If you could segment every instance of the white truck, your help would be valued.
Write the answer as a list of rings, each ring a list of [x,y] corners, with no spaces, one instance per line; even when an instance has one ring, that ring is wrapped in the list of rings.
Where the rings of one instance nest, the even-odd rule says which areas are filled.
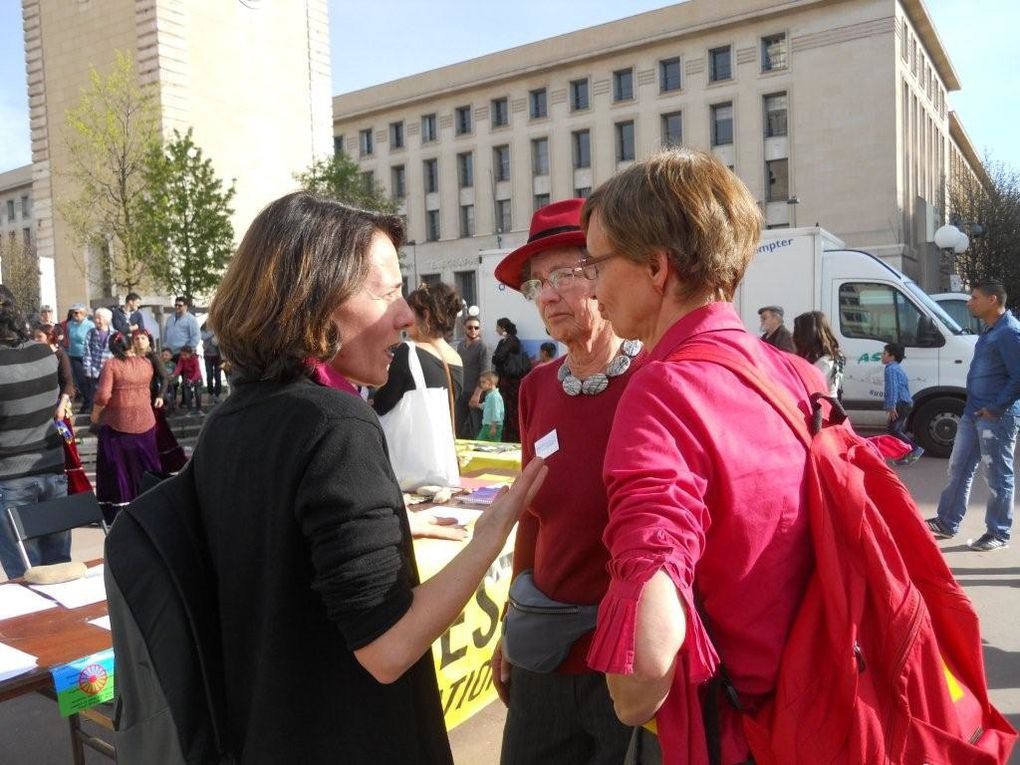
[[[479,288],[479,303],[482,337],[489,349],[494,349],[499,337],[496,332],[496,321],[502,317],[508,318],[517,326],[518,336],[526,352],[533,358],[537,356],[540,344],[551,340],[540,317],[537,306],[523,297],[520,293],[501,284],[495,277],[494,272],[497,265],[510,249],[493,249],[480,251]],[[562,345],[559,352],[563,351]]]
[[[928,454],[948,457],[964,405],[966,377],[977,337],[964,329],[912,281],[890,265],[868,253],[846,249],[843,242],[819,227],[765,230],[756,256],[734,298],[739,312],[749,331],[759,332],[758,308],[768,305],[783,306],[787,326],[792,330],[795,316],[811,309],[825,312],[847,360],[843,384],[843,402],[858,423],[879,422],[882,408],[884,382],[881,356],[884,344],[896,342],[905,347],[904,366],[915,402],[908,428]]]

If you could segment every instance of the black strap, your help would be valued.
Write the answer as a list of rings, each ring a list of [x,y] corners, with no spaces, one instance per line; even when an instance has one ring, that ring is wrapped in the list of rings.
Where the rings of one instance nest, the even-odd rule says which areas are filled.
[[[554,235],[567,232],[581,232],[581,227],[577,225],[565,225],[563,226],[553,227],[540,231],[529,237],[528,242],[529,243]]]

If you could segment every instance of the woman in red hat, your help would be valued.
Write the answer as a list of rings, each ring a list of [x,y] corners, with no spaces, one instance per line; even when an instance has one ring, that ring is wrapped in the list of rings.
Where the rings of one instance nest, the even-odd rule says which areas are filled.
[[[508,709],[501,759],[503,765],[549,762],[559,765],[622,764],[633,731],[615,718],[604,675],[588,668],[585,659],[595,623],[595,609],[609,587],[608,556],[601,539],[608,519],[606,492],[601,477],[601,463],[618,400],[637,366],[640,344],[621,339],[598,311],[592,284],[578,267],[587,245],[579,223],[583,198],[552,203],[534,213],[528,242],[508,255],[496,268],[496,278],[534,302],[551,338],[566,346],[566,355],[533,369],[520,383],[519,416],[523,466],[538,456],[547,457],[548,479],[519,521],[513,560],[512,602],[506,614],[504,636],[493,657],[494,682]],[[522,610],[537,602],[559,604],[539,617]]]

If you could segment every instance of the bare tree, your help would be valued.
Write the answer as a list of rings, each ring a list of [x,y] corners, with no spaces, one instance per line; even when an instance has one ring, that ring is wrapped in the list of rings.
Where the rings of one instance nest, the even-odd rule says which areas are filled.
[[[71,160],[68,176],[73,180],[77,194],[71,198],[59,200],[58,207],[79,245],[94,248],[102,257],[103,270],[110,280],[112,288],[133,291],[147,283],[147,266],[137,208],[145,194],[145,161],[148,154],[160,142],[158,102],[153,88],[139,86],[130,53],[117,51],[112,68],[105,77],[92,66],[88,86],[83,89],[79,103],[68,112],[65,136]],[[78,263],[85,273],[84,263]]]
[[[12,235],[0,237],[0,264],[2,264],[2,281],[11,291],[19,308],[26,314],[32,314],[38,309],[40,297],[40,274],[38,260],[34,246],[28,244]]]

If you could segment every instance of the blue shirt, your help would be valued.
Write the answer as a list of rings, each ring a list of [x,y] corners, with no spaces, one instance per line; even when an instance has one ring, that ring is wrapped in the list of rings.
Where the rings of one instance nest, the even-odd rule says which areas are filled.
[[[977,341],[972,362],[967,377],[967,398],[965,414],[971,414],[984,407],[997,415],[1005,413],[1012,415],[1020,415],[1020,324],[1010,311],[1006,311],[997,322],[983,332]]]
[[[912,397],[910,393],[908,379],[906,374],[898,362],[893,361],[885,365],[884,376],[884,410],[890,410],[895,409],[898,403],[912,404]]]
[[[84,355],[84,348],[88,332],[96,327],[92,321],[86,317],[80,323],[73,320],[67,321],[68,357],[81,359]]]
[[[175,312],[166,321],[163,344],[177,354],[183,346],[187,345],[191,347],[192,351],[197,352],[200,340],[200,332],[197,318],[189,312],[185,312],[182,316],[178,317]]]

